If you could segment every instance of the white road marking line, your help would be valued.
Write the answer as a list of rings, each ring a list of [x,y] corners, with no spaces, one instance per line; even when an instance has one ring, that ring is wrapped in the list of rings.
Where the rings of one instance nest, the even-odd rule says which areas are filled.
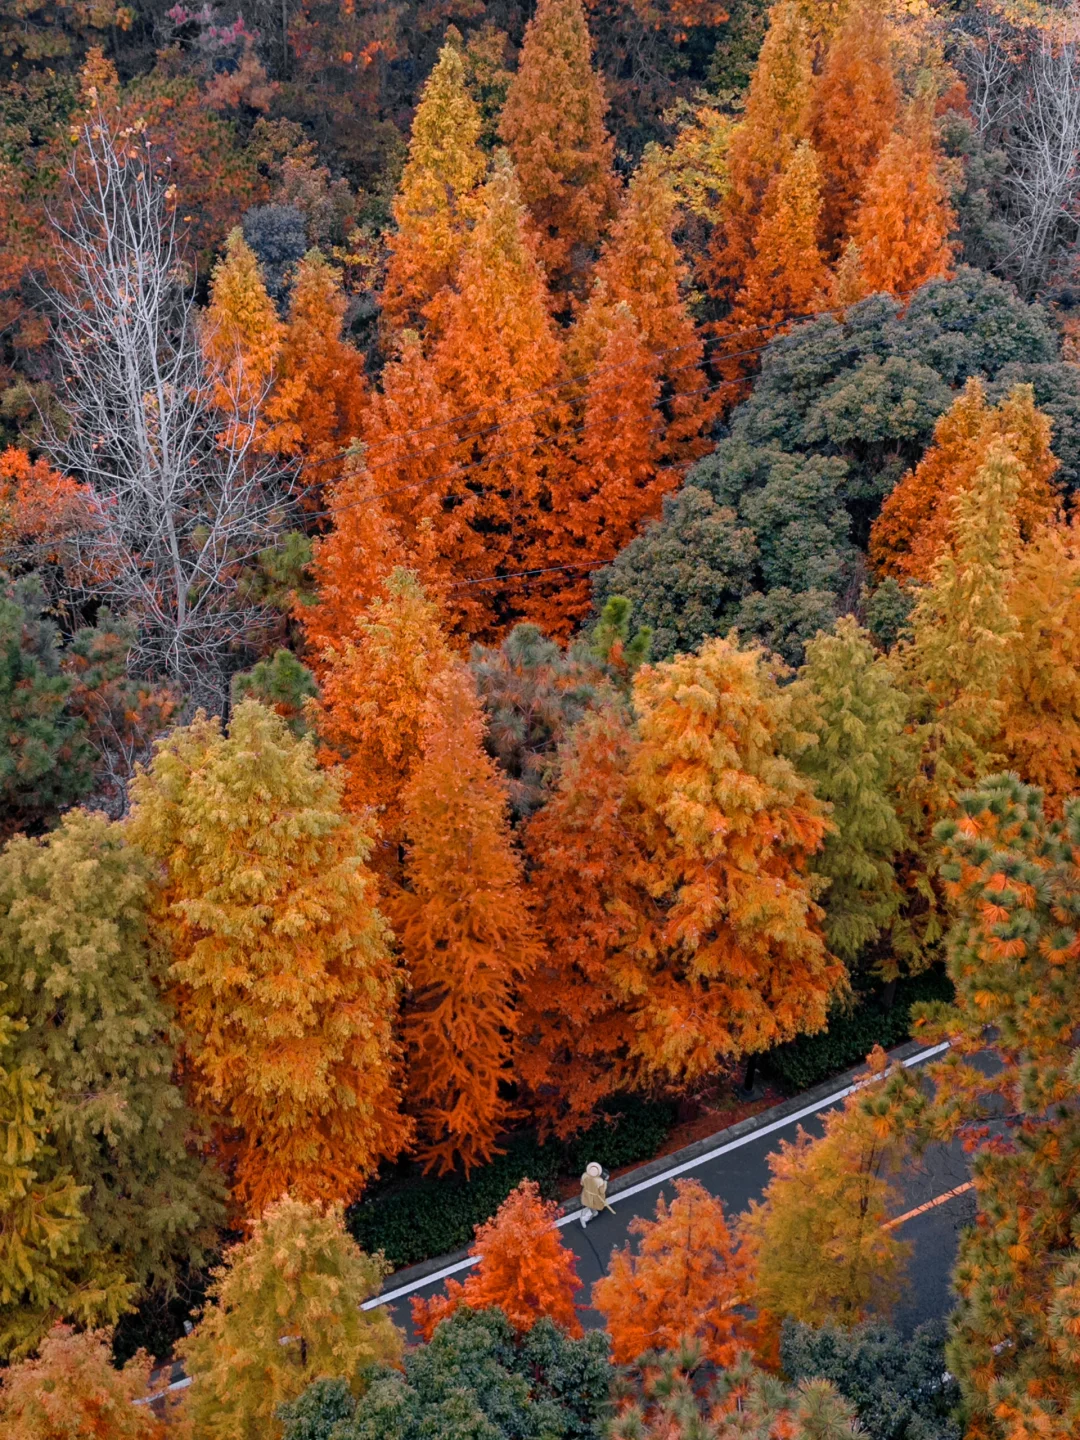
[[[792,1124],[830,1107],[871,1083],[872,1077],[867,1076],[812,1104],[680,1164],[611,1196],[610,1203],[614,1206],[633,1196],[655,1187]],[[470,1256],[420,1279],[365,1301],[361,1308],[366,1311],[394,1301],[474,1266],[483,1257]],[[947,1040],[909,1057],[901,1063],[909,1069],[941,1053],[950,1047]],[[557,1219],[556,1226],[562,1228],[580,1219],[583,1212],[579,1209]]]

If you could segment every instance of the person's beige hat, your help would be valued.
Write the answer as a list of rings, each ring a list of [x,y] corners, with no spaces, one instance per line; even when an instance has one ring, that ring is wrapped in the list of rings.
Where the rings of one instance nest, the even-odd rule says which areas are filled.
[[[602,1176],[602,1168],[600,1164],[596,1162],[590,1162],[586,1167],[586,1173],[594,1178],[598,1178]]]

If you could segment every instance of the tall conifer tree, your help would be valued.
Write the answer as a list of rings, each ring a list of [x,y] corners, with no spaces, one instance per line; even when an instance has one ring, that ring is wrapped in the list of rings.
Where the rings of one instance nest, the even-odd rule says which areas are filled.
[[[579,1286],[574,1253],[564,1244],[555,1223],[559,1209],[557,1202],[541,1200],[537,1183],[526,1179],[513,1191],[492,1219],[477,1227],[469,1253],[479,1259],[464,1283],[449,1279],[445,1294],[413,1302],[413,1321],[426,1340],[440,1320],[462,1304],[477,1310],[497,1306],[520,1334],[528,1331],[546,1315],[574,1338],[583,1334],[573,1301]]]
[[[189,1148],[199,1132],[174,1077],[173,1015],[158,993],[159,974],[147,917],[151,870],[146,858],[126,842],[122,827],[101,815],[72,809],[43,841],[16,836],[0,854],[0,978],[6,1003],[20,1016],[21,1027],[12,1037],[11,1058],[35,1071],[50,1087],[52,1157],[45,1173],[69,1172],[84,1188],[83,1207],[88,1223],[87,1243],[141,1288],[156,1283],[168,1287],[185,1261],[198,1265],[215,1242],[215,1228],[222,1217],[218,1183]]]
[[[390,880],[400,873],[399,849],[402,838],[402,796],[421,754],[424,711],[434,682],[452,661],[440,621],[439,607],[426,596],[414,573],[396,568],[369,607],[361,611],[340,643],[324,651],[321,670],[322,692],[317,711],[318,732],[327,747],[323,759],[340,763],[343,776],[343,804],[357,816],[371,811],[378,827],[375,854],[377,869]]]
[[[396,228],[388,239],[389,261],[381,301],[384,319],[395,328],[420,325],[429,320],[437,327],[435,311],[457,268],[466,235],[478,212],[478,191],[488,163],[480,146],[482,120],[466,85],[464,61],[459,46],[446,43],[424,88],[413,120],[408,156],[392,212]]]
[[[891,135],[898,117],[899,94],[893,70],[889,26],[874,0],[863,0],[852,6],[831,43],[820,75],[814,82],[809,124],[810,137],[821,162],[823,190],[822,237],[828,259],[836,256],[870,172]]]
[[[1030,385],[1018,385],[995,407],[988,406],[984,386],[973,377],[936,425],[932,443],[915,469],[905,474],[888,496],[870,534],[870,557],[880,574],[926,583],[936,562],[952,542],[956,521],[955,498],[972,484],[993,443],[1003,441],[1020,466],[1017,518],[1020,535],[1026,540],[1053,515],[1059,502],[1054,478],[1059,466],[1051,448],[1051,430],[1048,418],[1037,409]]]
[[[196,1102],[217,1124],[220,1151],[229,1164],[236,1203],[251,1218],[287,1190],[300,1200],[350,1200],[382,1160],[399,1154],[410,1132],[398,1109],[396,1046],[391,1032],[398,984],[389,956],[387,927],[374,902],[374,880],[365,863],[371,846],[367,828],[342,814],[339,779],[319,769],[310,741],[296,739],[283,719],[254,700],[244,700],[233,712],[228,733],[202,715],[158,745],[153,765],[133,782],[132,837],[161,865],[161,884],[154,903],[154,923],[170,951],[169,987],[182,1030],[184,1063]]]
[[[977,1206],[977,1223],[962,1232],[953,1282],[958,1301],[951,1320],[947,1362],[960,1383],[971,1433],[997,1440],[1023,1435],[1070,1436],[1080,1412],[1076,1333],[1080,1302],[1080,1268],[1076,1253],[1077,1216],[1080,1212],[1080,1127],[1077,1123],[1075,1025],[1080,1001],[1076,956],[1080,951],[1080,803],[1066,802],[1063,820],[1047,821],[1040,792],[1004,773],[959,796],[957,813],[938,828],[947,899],[955,920],[948,940],[948,969],[956,989],[956,1005],[922,1007],[921,1032],[930,1041],[949,1038],[949,1051],[932,1068],[934,1099],[923,1137],[958,1137],[973,1151],[971,1172]],[[996,1063],[985,1065],[988,1048]]]
[[[765,199],[774,178],[808,130],[813,75],[810,39],[804,15],[794,0],[780,0],[770,8],[768,28],[754,70],[741,120],[732,136],[728,152],[728,183],[711,245],[707,276],[717,296],[730,300],[744,280]]]
[[[618,189],[612,166],[612,142],[604,127],[606,104],[600,80],[590,63],[592,46],[582,0],[541,0],[526,29],[517,71],[509,89],[500,122],[500,135],[510,150],[519,179],[523,199],[536,226],[539,253],[554,290],[581,289],[594,251],[615,211]]]
[[[832,830],[812,866],[831,882],[821,901],[826,912],[825,933],[829,948],[849,965],[891,925],[902,899],[893,862],[906,840],[896,810],[894,792],[907,768],[908,751],[903,734],[909,703],[883,660],[876,656],[869,636],[849,617],[839,620],[833,634],[820,634],[807,646],[806,661],[790,691],[796,765],[812,781],[816,794],[831,805]],[[889,961],[883,972],[892,979]]]
[[[941,173],[941,155],[934,129],[932,109],[926,100],[918,100],[909,105],[900,128],[893,132],[868,175],[849,231],[858,253],[862,288],[865,295],[881,291],[905,297],[929,280],[949,275],[954,252],[949,237],[957,223]]]
[[[627,304],[639,323],[644,343],[655,354],[662,383],[672,396],[667,405],[671,417],[662,436],[661,456],[666,463],[680,463],[704,453],[709,444],[701,434],[716,410],[708,394],[703,362],[704,346],[683,294],[686,270],[674,237],[678,203],[659,150],[648,149],[631,181],[596,268],[592,293],[567,343],[571,370],[582,376],[599,366],[619,303]]]
[[[474,466],[468,483],[475,496],[468,527],[459,532],[454,565],[460,583],[475,578],[484,609],[475,638],[487,638],[520,609],[528,586],[516,579],[500,581],[500,574],[519,572],[533,564],[533,548],[546,529],[544,505],[549,487],[560,483],[562,460],[553,443],[561,407],[560,391],[551,388],[562,373],[561,344],[550,314],[550,300],[544,274],[535,253],[517,179],[509,158],[502,154],[483,192],[481,215],[469,237],[444,314],[444,326],[434,354],[437,380],[458,416],[462,458]]]
[[[538,958],[522,888],[520,865],[511,843],[505,790],[483,746],[483,721],[470,672],[461,666],[445,670],[433,684],[425,711],[423,749],[404,799],[405,875],[392,912],[412,990],[404,1019],[410,1105],[419,1124],[418,1153],[425,1166],[445,1172],[459,1162],[467,1170],[490,1159],[511,1112],[503,1092],[510,1075],[510,1045],[516,1025],[515,990]]]
[[[772,183],[764,205],[732,313],[724,324],[736,331],[743,326],[752,332],[746,337],[750,345],[762,343],[792,318],[808,315],[822,305],[827,272],[818,242],[821,213],[820,166],[810,143],[802,140],[785,160]]]

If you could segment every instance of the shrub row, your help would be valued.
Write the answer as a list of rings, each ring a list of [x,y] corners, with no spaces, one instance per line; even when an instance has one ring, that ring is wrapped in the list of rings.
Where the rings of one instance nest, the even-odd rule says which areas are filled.
[[[888,1049],[911,1038],[910,1009],[915,1002],[953,999],[953,985],[942,967],[936,967],[917,976],[901,978],[897,984],[892,1005],[886,1008],[881,990],[866,993],[849,1012],[831,1015],[827,1032],[800,1037],[771,1051],[763,1060],[763,1068],[785,1093],[796,1095],[863,1061],[876,1043]]]

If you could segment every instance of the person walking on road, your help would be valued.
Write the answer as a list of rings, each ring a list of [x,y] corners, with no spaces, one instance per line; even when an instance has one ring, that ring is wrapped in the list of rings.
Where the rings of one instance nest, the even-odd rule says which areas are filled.
[[[582,1211],[580,1222],[583,1230],[595,1215],[606,1209],[614,1213],[607,1199],[607,1186],[609,1175],[598,1162],[590,1162],[581,1177],[581,1201]]]

